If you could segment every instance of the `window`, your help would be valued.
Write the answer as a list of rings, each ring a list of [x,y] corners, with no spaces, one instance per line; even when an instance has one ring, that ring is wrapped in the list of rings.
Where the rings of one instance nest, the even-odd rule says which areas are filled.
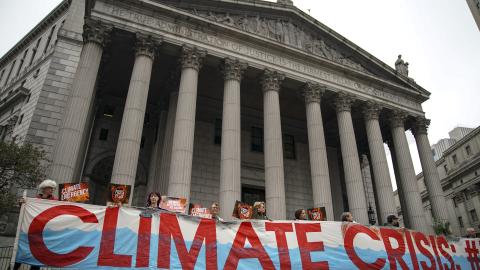
[[[288,159],[295,159],[296,157],[295,153],[295,149],[294,136],[285,134],[283,136],[283,147],[284,157]]]
[[[457,164],[458,163],[458,159],[456,155],[453,155],[452,158],[454,164]]]
[[[3,69],[0,74],[0,84],[2,80],[5,72],[5,69]]]
[[[471,210],[470,211],[470,215],[473,222],[478,222],[478,217],[475,209]]]
[[[30,66],[32,64],[36,55],[36,53],[38,49],[39,45],[41,41],[41,38],[39,38],[35,46],[32,51],[32,55],[29,63]]]
[[[12,63],[11,67],[5,81],[5,84],[7,84],[9,79],[10,79],[11,74],[15,66],[16,62],[16,61],[15,59]]]
[[[468,144],[465,148],[465,150],[468,156],[472,154],[471,148]]]
[[[28,48],[27,51],[26,49],[20,61],[16,74],[16,76],[18,76],[22,68],[26,57],[28,52]]]
[[[107,141],[109,130],[104,128],[101,128],[100,133],[99,140],[103,141]]]
[[[103,115],[107,117],[113,117],[114,115],[114,108],[113,106],[105,105],[103,111]]]
[[[22,122],[24,117],[24,114],[23,114],[19,117],[18,124],[19,126]]]
[[[464,227],[463,218],[461,216],[456,218],[458,218],[458,221],[459,225],[462,229]]]
[[[33,76],[34,79],[38,77],[40,70],[41,69],[37,69]]]
[[[251,150],[255,152],[263,152],[263,128],[253,127],[251,129]]]
[[[26,104],[30,101],[31,95],[30,93],[29,96],[28,94],[25,100],[25,104]]]
[[[448,169],[446,163],[443,167],[446,174],[447,172],[448,174]]]
[[[214,128],[214,144],[220,145],[221,144],[222,126],[222,119],[215,119]]]
[[[51,30],[47,39],[47,41],[45,45],[43,53],[45,54],[47,51],[49,47],[50,43],[51,40],[56,27],[56,25],[54,25]]]

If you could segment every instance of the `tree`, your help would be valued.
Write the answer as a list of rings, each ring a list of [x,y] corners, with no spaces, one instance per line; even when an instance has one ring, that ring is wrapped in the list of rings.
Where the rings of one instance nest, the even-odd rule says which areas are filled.
[[[45,177],[45,169],[47,161],[45,152],[28,143],[22,145],[18,145],[14,143],[4,142],[0,142],[0,212],[3,212],[12,206],[16,197],[10,192],[15,188],[27,189],[35,187],[39,181]]]

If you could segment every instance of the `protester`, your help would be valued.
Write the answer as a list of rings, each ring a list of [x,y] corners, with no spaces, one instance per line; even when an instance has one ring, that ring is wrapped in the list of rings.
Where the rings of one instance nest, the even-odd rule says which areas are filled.
[[[146,206],[149,208],[159,208],[160,201],[161,195],[157,192],[151,192],[148,196]]]
[[[295,215],[295,219],[298,220],[308,220],[307,214],[305,209],[298,209],[297,211],[296,209]]]
[[[343,212],[341,216],[341,221],[344,222],[354,222],[352,214],[349,212]]]
[[[217,202],[213,202],[210,209],[210,214],[212,215],[212,219],[214,219],[220,221],[225,221],[219,216],[220,208],[219,203]]]
[[[399,219],[396,215],[392,214],[387,216],[387,221],[386,226],[397,227],[399,227],[400,223],[399,225]]]
[[[265,220],[269,220],[269,219],[266,214],[266,211],[265,202],[255,202],[253,206],[253,214],[252,218],[255,219]]]
[[[58,200],[58,199],[53,193],[57,186],[56,182],[52,180],[48,179],[42,181],[39,186],[39,192],[36,197],[37,198],[51,200]]]
[[[476,238],[476,232],[474,228],[470,227],[466,229],[466,238]]]

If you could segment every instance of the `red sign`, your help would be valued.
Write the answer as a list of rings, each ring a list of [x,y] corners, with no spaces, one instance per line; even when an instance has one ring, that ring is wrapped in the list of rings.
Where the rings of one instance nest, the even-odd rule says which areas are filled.
[[[109,188],[110,192],[110,197],[109,195],[108,201],[111,202],[118,204],[119,203],[124,204],[128,204],[131,190],[131,186],[130,185],[126,185],[116,184],[111,183]]]
[[[307,210],[308,216],[310,220],[319,221],[325,221],[326,219],[326,212],[325,207],[319,207],[315,208],[312,208]]]
[[[159,205],[160,208],[171,211],[171,212],[182,213],[186,213],[186,198],[171,197],[167,196],[162,196],[161,201]]]
[[[210,213],[210,209],[201,207],[201,205],[197,204],[192,204],[190,208],[190,215],[204,218],[212,218],[212,214]]]
[[[89,200],[89,190],[88,183],[83,182],[81,183],[67,183],[59,184],[59,193],[60,191],[59,197],[61,201],[82,202]]]

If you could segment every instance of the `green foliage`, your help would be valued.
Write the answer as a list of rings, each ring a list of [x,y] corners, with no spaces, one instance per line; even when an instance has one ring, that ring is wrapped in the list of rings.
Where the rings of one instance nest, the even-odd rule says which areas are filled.
[[[22,145],[6,142],[0,142],[0,212],[2,212],[9,207],[11,207],[15,199],[12,198],[11,191],[15,188],[25,189],[35,187],[39,181],[45,177],[45,170],[46,156],[45,152],[27,143]]]
[[[435,221],[432,226],[436,235],[441,235],[448,236],[452,234],[451,228],[450,227],[450,223],[447,221],[444,222],[440,221]]]

